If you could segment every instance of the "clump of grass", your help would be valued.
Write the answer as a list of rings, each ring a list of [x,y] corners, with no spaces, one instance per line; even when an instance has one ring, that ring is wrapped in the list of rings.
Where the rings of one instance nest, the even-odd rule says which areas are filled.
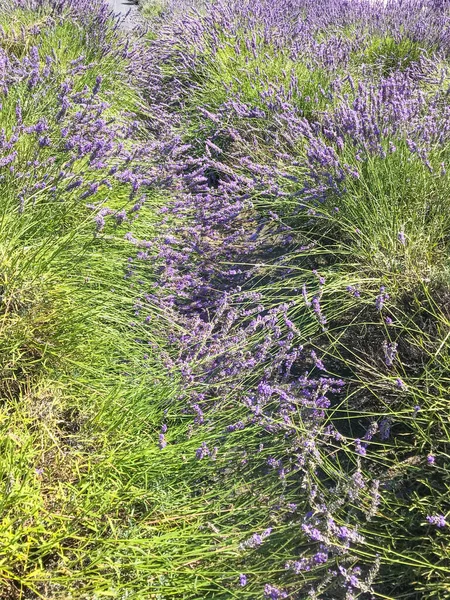
[[[325,72],[317,68],[312,69],[299,59],[292,59],[287,51],[267,43],[261,35],[255,34],[252,40],[254,47],[249,48],[246,42],[248,32],[239,32],[235,37],[227,37],[226,33],[222,33],[219,47],[212,49],[211,55],[204,58],[203,75],[193,72],[193,77],[199,77],[201,82],[199,93],[195,94],[191,101],[193,106],[205,106],[213,109],[217,108],[230,97],[237,96],[245,103],[251,106],[262,106],[265,95],[275,99],[277,93],[288,90],[290,85],[293,85],[292,102],[308,115],[310,115],[309,104],[313,104],[320,86],[326,88],[329,80]],[[321,110],[319,105],[315,110]]]
[[[381,75],[386,76],[395,70],[404,70],[418,62],[420,58],[425,52],[420,43],[407,37],[403,37],[398,40],[391,36],[387,35],[385,36],[372,36],[368,42],[365,51],[357,58],[364,64],[372,65],[381,71]]]
[[[162,17],[164,13],[168,7],[168,2],[165,0],[147,0],[140,3],[140,9],[143,17],[150,20]]]

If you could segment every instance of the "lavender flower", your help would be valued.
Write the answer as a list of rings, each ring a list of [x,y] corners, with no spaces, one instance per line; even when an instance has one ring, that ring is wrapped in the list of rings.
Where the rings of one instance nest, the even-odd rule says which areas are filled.
[[[396,387],[402,390],[406,390],[407,388],[406,384],[404,382],[401,378],[397,378],[396,381]]]
[[[402,245],[405,245],[406,243],[406,237],[404,232],[402,231],[401,230],[398,234],[397,238]]]
[[[266,584],[264,590],[264,597],[270,600],[278,600],[283,599],[288,597],[287,592],[269,584]]]
[[[256,533],[246,540],[240,544],[241,549],[250,548],[256,548],[262,545],[266,538],[269,537],[272,531],[272,528],[268,528],[260,534]]]
[[[385,287],[381,285],[380,289],[380,293],[376,298],[375,304],[377,311],[381,311],[386,301],[389,300],[389,294],[385,292]]]
[[[447,526],[447,522],[445,517],[446,516],[437,514],[435,515],[428,515],[426,518],[429,524],[433,525],[439,528],[443,528]]]
[[[354,443],[355,443],[355,452],[361,456],[366,456],[367,453],[366,448],[366,444],[363,444],[360,439],[356,439]]]
[[[96,95],[98,92],[102,83],[103,79],[101,75],[98,75],[96,79],[96,82],[93,89],[93,95]]]
[[[379,428],[380,439],[385,440],[389,439],[390,435],[391,428],[392,422],[390,418],[388,417],[385,417],[380,421]]]
[[[209,456],[210,456],[211,452],[207,446],[206,442],[202,442],[201,446],[196,450],[196,459],[201,460]]]
[[[314,296],[312,300],[312,306],[313,310],[321,324],[324,325],[328,322],[326,318],[322,313],[319,296]]]
[[[321,370],[325,370],[325,368],[324,364],[320,358],[317,355],[315,351],[311,351],[311,357],[316,367]]]
[[[347,286],[346,290],[353,296],[358,298],[359,297],[361,296],[360,291],[357,286]]]
[[[384,341],[382,346],[384,354],[385,360],[385,364],[389,367],[393,366],[395,360],[397,355],[397,342],[390,342]]]

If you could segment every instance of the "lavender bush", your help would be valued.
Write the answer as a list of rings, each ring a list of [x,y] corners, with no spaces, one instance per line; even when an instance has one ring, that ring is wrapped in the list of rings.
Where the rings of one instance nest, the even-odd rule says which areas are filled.
[[[122,543],[120,551],[101,521],[115,522],[120,511],[128,516],[114,533],[126,541],[136,524],[139,501],[146,505],[150,494],[147,484],[135,482],[134,493],[124,493],[130,465],[141,461],[150,442],[141,425],[143,409],[150,420],[154,408],[146,402],[149,394],[160,401],[171,396],[161,379],[150,349],[144,362],[138,328],[131,327],[136,293],[124,276],[128,249],[125,232],[138,232],[137,215],[144,215],[147,235],[152,229],[154,207],[161,202],[155,189],[165,176],[163,163],[153,164],[155,141],[145,133],[143,111],[145,107],[139,85],[144,75],[131,59],[145,52],[134,41],[124,40],[105,3],[53,2],[7,2],[0,6],[0,223],[1,350],[0,369],[1,454],[0,465],[0,597],[5,598],[92,598],[107,591],[120,597],[141,586],[130,571],[124,576],[118,567],[125,557],[137,556],[150,537],[141,530],[139,545]],[[144,459],[146,473],[152,458]],[[115,463],[113,477],[107,465]],[[140,404],[145,389],[146,404]],[[127,426],[121,413],[128,414]]]
[[[175,18],[154,44],[156,77],[154,96],[164,103],[178,129],[172,152],[178,192],[162,223],[164,234],[152,245],[160,263],[159,281],[146,300],[158,303],[171,322],[168,340],[174,346],[167,365],[182,372],[186,387],[173,414],[192,415],[188,436],[206,436],[194,455],[200,464],[212,461],[215,482],[242,476],[261,505],[267,504],[267,519],[253,535],[243,533],[241,573],[264,563],[264,548],[271,552],[274,577],[264,584],[258,576],[250,588],[235,580],[252,597],[413,597],[445,593],[448,585],[446,561],[439,540],[447,509],[447,415],[440,410],[445,394],[446,353],[447,243],[448,53],[449,6],[430,2],[387,3],[384,7],[363,2],[289,3],[214,2],[208,10]],[[279,502],[296,508],[279,519],[273,512],[273,493],[255,492],[278,481]],[[431,450],[442,457],[438,469],[426,459]],[[438,512],[435,518],[423,508],[431,504]],[[244,458],[236,460],[237,445]]]

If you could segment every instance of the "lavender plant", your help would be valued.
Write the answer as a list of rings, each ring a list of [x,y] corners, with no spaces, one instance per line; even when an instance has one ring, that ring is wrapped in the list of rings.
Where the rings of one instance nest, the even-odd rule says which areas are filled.
[[[130,476],[139,477],[150,465],[144,449],[150,444],[141,419],[161,418],[158,410],[141,399],[149,394],[163,402],[172,394],[158,374],[157,360],[149,347],[144,361],[138,327],[131,327],[136,293],[124,275],[129,248],[123,236],[131,229],[137,235],[141,225],[149,235],[154,223],[153,210],[159,202],[158,181],[165,176],[162,163],[155,168],[153,157],[154,140],[143,134],[143,101],[139,86],[143,72],[131,66],[131,57],[145,54],[144,49],[123,39],[105,3],[16,2],[1,5],[0,56],[0,184],[1,192],[0,259],[1,283],[0,440],[2,451],[0,463],[0,537],[1,541],[0,596],[4,598],[45,597],[49,598],[92,597],[109,592],[119,596],[144,587],[138,581],[137,546],[128,542],[151,495],[148,484],[135,480],[133,493],[126,492]],[[137,558],[132,568],[119,567],[126,555]],[[149,530],[140,532],[140,548],[147,543]],[[117,534],[123,540],[120,551],[112,550]],[[113,525],[114,533],[101,524],[105,519]],[[130,468],[144,459],[143,470]],[[124,410],[130,416],[126,426],[121,415]],[[124,81],[124,87],[117,90],[116,79]],[[151,575],[161,571],[152,562]],[[125,521],[118,518],[120,511],[127,515]],[[114,476],[107,475],[114,462]],[[142,225],[135,220],[141,213]]]
[[[215,478],[221,479],[220,455],[227,462],[226,481],[242,472],[250,487],[272,476],[278,477],[280,494],[297,507],[274,537],[271,518],[240,543],[242,549],[255,551],[255,562],[265,546],[271,550],[274,578],[248,589],[236,576],[235,585],[266,597],[417,597],[417,593],[444,594],[448,584],[445,554],[436,554],[436,540],[425,526],[422,502],[441,508],[426,523],[445,523],[447,475],[433,472],[435,495],[421,482],[430,475],[427,453],[438,444],[443,457],[449,452],[445,434],[436,439],[424,425],[443,399],[441,377],[445,377],[445,309],[447,260],[445,211],[447,183],[447,4],[388,2],[384,8],[366,3],[233,3],[215,2],[206,15],[194,13],[178,20],[154,44],[161,75],[155,93],[177,117],[179,128],[178,146],[172,150],[179,193],[163,223],[164,233],[154,247],[161,265],[158,285],[148,298],[170,316],[173,353],[167,367],[180,370],[186,385],[178,404],[179,415],[191,415],[190,437],[222,430],[222,436],[198,445],[196,459],[216,464]],[[233,466],[234,445],[238,442],[244,458]],[[446,416],[440,413],[440,432],[446,430]],[[410,540],[421,540],[418,554]],[[266,466],[259,454],[267,452]]]

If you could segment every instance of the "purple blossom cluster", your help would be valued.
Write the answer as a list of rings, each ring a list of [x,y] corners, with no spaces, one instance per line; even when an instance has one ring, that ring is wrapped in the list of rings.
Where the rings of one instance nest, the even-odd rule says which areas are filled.
[[[79,56],[62,67],[53,53],[45,54],[40,43],[18,54],[0,47],[0,83],[1,93],[0,112],[9,126],[0,130],[0,174],[2,185],[15,192],[11,202],[15,202],[18,213],[26,218],[29,211],[37,215],[41,210],[43,220],[48,219],[51,211],[55,214],[66,210],[65,205],[78,206],[80,211],[92,212],[93,231],[100,233],[109,222],[112,227],[134,219],[144,202],[143,189],[155,185],[164,175],[160,165],[155,170],[152,160],[156,143],[133,142],[135,123],[128,118],[111,117],[108,87],[111,83],[111,73],[101,74],[95,61]],[[11,10],[19,6],[45,14],[33,34],[42,37],[54,35],[60,25],[56,17],[61,14],[66,19],[74,18],[83,25],[83,29],[99,58],[115,60],[119,68],[127,69],[125,61],[132,52],[110,25],[111,14],[105,2],[62,2],[17,0]],[[125,205],[119,208],[107,206],[111,190],[117,191],[124,189]],[[53,109],[41,114],[43,93]],[[116,36],[114,45],[111,36]]]
[[[447,522],[445,516],[443,515],[427,515],[426,519],[428,523],[435,526],[439,528],[442,528],[447,526]]]

